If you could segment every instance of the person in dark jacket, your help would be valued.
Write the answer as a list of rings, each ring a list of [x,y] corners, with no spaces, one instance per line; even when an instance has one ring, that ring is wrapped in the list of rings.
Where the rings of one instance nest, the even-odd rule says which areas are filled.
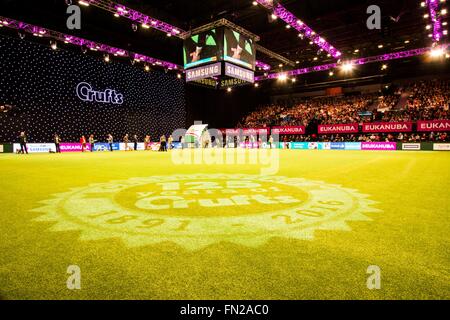
[[[134,150],[137,151],[138,145],[138,137],[135,133],[133,137],[134,146]]]
[[[61,139],[60,137],[56,132],[54,136],[54,141],[56,149],[56,153],[61,153],[60,149],[60,145]]]
[[[21,150],[20,151],[23,155],[24,153],[28,154],[27,145],[26,147],[27,141],[27,137],[25,132],[24,131],[20,133],[19,140]]]

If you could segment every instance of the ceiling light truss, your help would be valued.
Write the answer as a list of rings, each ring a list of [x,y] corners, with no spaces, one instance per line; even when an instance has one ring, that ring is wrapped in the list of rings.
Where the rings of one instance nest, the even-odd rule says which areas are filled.
[[[90,50],[102,52],[118,56],[131,58],[135,60],[143,61],[169,69],[182,69],[182,67],[177,64],[135,53],[129,51],[93,41],[70,35],[69,35],[45,28],[8,18],[0,16],[0,21],[2,21],[2,25],[6,27],[19,30],[31,34],[35,36],[48,38],[90,49]]]
[[[180,37],[181,34],[185,32],[185,31],[177,27],[149,16],[125,6],[117,3],[113,1],[105,0],[85,0],[91,5],[102,9],[110,12],[121,17],[127,18],[142,25],[152,28],[173,36]]]
[[[329,54],[334,58],[339,59],[342,55],[342,53],[320,36],[313,30],[301,20],[279,3],[274,4],[274,1],[266,0],[255,0],[267,9],[273,12],[274,15],[279,18],[285,22],[290,26],[309,39],[321,49]]]
[[[346,64],[355,65],[362,65],[379,62],[401,59],[423,55],[430,52],[433,49],[428,47],[426,48],[422,48],[399,52],[381,55],[358,59],[350,60],[345,62]],[[266,76],[255,77],[255,81],[259,81],[271,79],[276,79],[282,76],[296,76],[316,72],[325,71],[339,67],[342,64],[336,63],[333,63],[324,65],[306,68],[302,68],[278,73],[272,73]],[[445,50],[450,44],[446,44],[439,47]]]

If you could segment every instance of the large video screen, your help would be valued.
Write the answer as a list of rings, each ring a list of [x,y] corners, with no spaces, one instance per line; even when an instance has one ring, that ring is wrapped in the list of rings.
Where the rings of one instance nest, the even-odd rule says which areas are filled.
[[[220,61],[222,43],[220,33],[221,35],[221,30],[213,29],[208,31],[192,36],[184,41],[184,68],[186,69],[208,63]]]
[[[255,48],[254,41],[251,39],[237,32],[227,28],[225,28],[224,33],[224,53],[223,60],[245,67],[252,70],[255,70],[256,53]]]

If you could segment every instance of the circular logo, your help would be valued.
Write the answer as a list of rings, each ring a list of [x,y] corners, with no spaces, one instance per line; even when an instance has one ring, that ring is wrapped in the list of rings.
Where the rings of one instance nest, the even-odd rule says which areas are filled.
[[[238,174],[195,174],[130,178],[126,180],[93,184],[64,193],[55,195],[53,199],[43,201],[44,206],[33,210],[44,214],[34,220],[57,222],[50,229],[54,231],[80,230],[82,240],[121,238],[130,246],[139,246],[166,241],[171,241],[187,248],[198,248],[221,241],[227,241],[250,246],[260,245],[272,237],[281,237],[301,239],[313,239],[315,230],[351,230],[345,221],[370,221],[364,213],[380,211],[370,206],[375,203],[355,190],[318,181],[277,176],[265,176]]]

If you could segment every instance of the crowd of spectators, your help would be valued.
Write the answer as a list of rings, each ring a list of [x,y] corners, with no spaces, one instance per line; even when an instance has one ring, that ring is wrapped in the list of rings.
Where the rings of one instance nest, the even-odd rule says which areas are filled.
[[[280,105],[274,104],[262,107],[246,116],[238,126],[250,128],[276,126],[293,126],[302,125],[306,127],[317,124],[337,124],[356,123],[380,121],[384,122],[428,120],[435,119],[450,119],[449,107],[450,99],[450,80],[431,80],[416,82],[404,87],[402,90],[390,95],[369,94],[335,97],[325,97],[304,99],[297,101],[292,105]],[[399,106],[401,92],[409,93],[410,95],[405,105]]]

